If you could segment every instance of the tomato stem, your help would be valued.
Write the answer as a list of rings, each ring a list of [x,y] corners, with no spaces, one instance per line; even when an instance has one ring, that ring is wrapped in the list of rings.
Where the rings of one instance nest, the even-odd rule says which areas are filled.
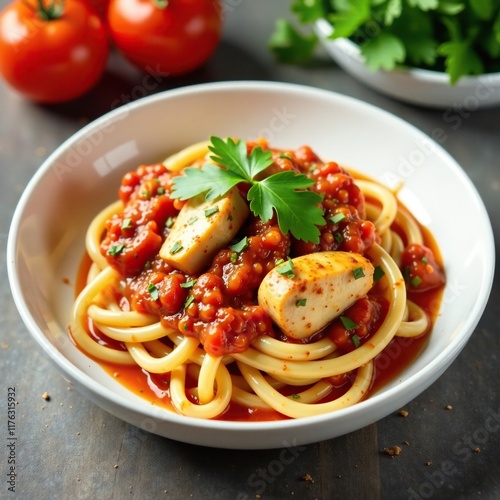
[[[43,20],[48,21],[58,19],[62,16],[64,8],[64,0],[52,0],[50,3],[46,4],[44,0],[37,0],[38,8],[37,6],[36,12],[39,18]]]
[[[169,3],[169,0],[153,0],[153,2],[157,8],[161,9],[162,10],[167,8]]]

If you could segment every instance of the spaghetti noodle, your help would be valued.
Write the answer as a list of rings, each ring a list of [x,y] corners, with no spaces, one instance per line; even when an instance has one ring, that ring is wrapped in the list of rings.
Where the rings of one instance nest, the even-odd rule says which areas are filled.
[[[179,270],[159,256],[160,248],[171,232],[184,203],[171,196],[173,179],[190,166],[198,167],[209,161],[207,142],[193,145],[168,158],[162,164],[143,166],[125,175],[120,190],[120,200],[103,209],[90,224],[86,238],[86,251],[92,262],[85,286],[75,299],[70,322],[70,334],[81,350],[101,363],[135,366],[150,374],[161,374],[167,380],[170,402],[176,411],[186,416],[209,419],[220,418],[232,406],[279,413],[282,418],[299,418],[337,410],[354,404],[366,398],[373,381],[376,359],[395,338],[418,338],[431,331],[433,316],[413,299],[430,291],[438,296],[444,284],[444,274],[434,252],[426,246],[420,226],[389,189],[371,180],[358,178],[334,162],[324,162],[307,146],[289,152],[274,149],[263,140],[246,144],[249,151],[256,147],[271,151],[273,160],[270,171],[291,170],[305,174],[315,181],[311,189],[324,196],[321,205],[327,223],[320,227],[319,243],[305,242],[281,231],[275,218],[265,223],[250,213],[237,233],[244,245],[226,245],[217,249],[210,263],[195,273]],[[257,301],[257,291],[265,275],[277,266],[279,261],[317,253],[344,251],[366,256],[375,268],[375,279],[368,293],[354,302],[335,319],[306,339],[296,339],[281,330]]]

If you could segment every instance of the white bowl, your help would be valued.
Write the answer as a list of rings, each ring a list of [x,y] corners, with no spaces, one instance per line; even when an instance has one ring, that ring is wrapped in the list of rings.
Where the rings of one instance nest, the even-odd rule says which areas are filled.
[[[399,67],[391,71],[382,70],[372,71],[367,67],[358,45],[346,38],[332,39],[328,38],[333,32],[332,24],[322,18],[316,22],[314,27],[317,35],[326,51],[339,66],[349,74],[366,85],[388,96],[410,103],[440,109],[459,107],[469,112],[481,108],[491,107],[500,105],[500,73],[491,73],[478,76],[469,76],[461,78],[456,84],[450,85],[448,74],[423,69]]]
[[[13,296],[23,320],[38,346],[71,383],[92,401],[117,417],[151,432],[180,441],[215,447],[245,449],[278,448],[320,441],[350,432],[372,423],[396,410],[422,392],[444,372],[466,344],[483,311],[492,285],[494,254],[492,230],[483,204],[468,178],[454,160],[439,146],[418,130],[395,116],[357,100],[326,91],[290,84],[255,82],[227,82],[188,87],[151,96],[119,108],[89,124],[59,147],[38,170],[24,192],[14,215],[8,241],[8,273]],[[274,422],[237,422],[209,421],[189,418],[156,408],[128,391],[73,345],[66,332],[74,289],[65,280],[73,282],[84,250],[84,235],[87,225],[99,209],[116,199],[118,185],[123,174],[141,163],[159,161],[168,154],[212,135],[233,136],[251,140],[264,135],[275,147],[294,148],[308,143],[324,159],[333,159],[390,185],[403,179],[401,199],[434,234],[441,248],[448,276],[442,311],[428,344],[417,360],[396,379],[363,402],[338,412],[307,418]],[[468,229],[466,245],[455,222]],[[448,199],[445,205],[442,201],[444,191]]]

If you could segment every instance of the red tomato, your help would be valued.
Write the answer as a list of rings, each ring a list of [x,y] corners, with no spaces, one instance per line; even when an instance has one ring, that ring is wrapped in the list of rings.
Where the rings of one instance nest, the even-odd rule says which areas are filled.
[[[51,103],[67,101],[80,96],[94,86],[103,73],[107,60],[109,50],[107,34],[103,23],[89,4],[79,0],[67,0],[56,4],[62,8],[61,12],[50,11],[49,2],[40,3],[35,0],[16,0],[0,13],[0,73],[12,87],[30,99],[43,103]],[[44,18],[43,11],[48,12],[49,19]]]
[[[219,43],[221,31],[221,7],[218,0],[110,0],[108,15],[108,24],[111,37],[116,46],[130,62],[149,73],[165,76],[186,73],[202,65],[211,55]]]

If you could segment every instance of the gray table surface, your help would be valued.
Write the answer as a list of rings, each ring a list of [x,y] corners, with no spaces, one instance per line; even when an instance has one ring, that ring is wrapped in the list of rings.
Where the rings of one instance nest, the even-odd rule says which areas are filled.
[[[476,331],[459,357],[436,383],[405,407],[410,414],[404,419],[397,412],[372,425],[342,437],[296,449],[285,461],[283,450],[241,451],[210,449],[176,442],[147,433],[109,415],[72,390],[58,372],[38,352],[12,301],[5,265],[5,252],[10,221],[21,192],[44,159],[60,144],[89,121],[107,112],[122,94],[130,95],[143,76],[113,55],[107,73],[98,87],[85,97],[67,105],[39,106],[27,102],[0,82],[0,298],[2,305],[0,336],[1,423],[0,428],[0,498],[45,499],[170,498],[218,499],[289,498],[345,499],[410,498],[500,498],[500,276],[497,270],[490,300]],[[277,16],[288,15],[289,1],[227,0],[223,40],[212,59],[203,68],[188,76],[160,84],[152,92],[200,82],[230,80],[268,80],[301,83],[359,98],[399,116],[429,134],[438,126],[449,134],[442,146],[459,162],[481,194],[491,218],[497,246],[500,238],[500,108],[475,111],[461,115],[460,123],[446,121],[445,110],[431,110],[404,104],[375,93],[354,80],[325,58],[306,68],[275,64],[266,44]],[[8,478],[7,401],[9,387],[15,387],[17,400],[16,493],[8,492]],[[381,452],[384,447],[407,442],[399,456],[392,458]],[[466,229],[450,223],[450,231],[462,230],[467,241]],[[44,391],[50,392],[50,402],[41,398]]]

